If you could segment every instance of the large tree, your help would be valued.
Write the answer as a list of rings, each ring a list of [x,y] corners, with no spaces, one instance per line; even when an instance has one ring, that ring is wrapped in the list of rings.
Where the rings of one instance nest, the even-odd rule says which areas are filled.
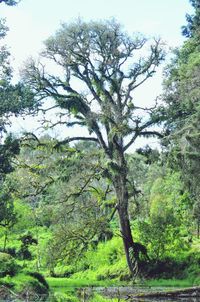
[[[116,208],[119,215],[120,227],[127,261],[130,271],[134,274],[134,268],[131,259],[131,253],[135,248],[131,230],[128,210],[129,200],[129,195],[127,183],[127,175],[128,171],[125,153],[138,137],[156,135],[160,134],[150,128],[158,121],[153,109],[135,105],[134,91],[155,74],[156,68],[164,58],[164,53],[162,49],[160,40],[155,40],[151,43],[140,35],[132,37],[127,34],[116,21],[91,22],[87,23],[80,20],[70,24],[63,24],[56,34],[48,39],[45,43],[46,47],[42,55],[44,60],[49,60],[55,63],[56,67],[49,73],[42,62],[38,64],[31,60],[27,63],[23,76],[25,82],[35,94],[35,101],[47,100],[46,105],[41,109],[44,111],[49,110],[48,105],[52,108],[60,108],[60,120],[52,125],[60,123],[70,126],[79,125],[87,128],[91,135],[66,137],[65,143],[82,140],[95,141],[104,152],[107,158],[105,165],[105,173],[112,183],[116,193],[117,203]],[[55,100],[55,105],[48,101],[49,97]]]

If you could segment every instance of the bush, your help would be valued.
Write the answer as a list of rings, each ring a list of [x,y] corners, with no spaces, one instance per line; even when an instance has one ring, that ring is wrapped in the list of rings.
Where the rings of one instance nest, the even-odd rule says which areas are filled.
[[[36,279],[44,286],[48,289],[49,289],[49,286],[47,282],[44,277],[44,276],[37,272],[29,272],[28,275],[29,275]]]
[[[16,263],[13,257],[9,254],[0,252],[0,277],[5,277],[6,275],[13,276],[17,274],[20,269],[20,266],[16,264]]]
[[[31,260],[32,258],[31,252],[29,251],[27,246],[22,246],[18,252],[18,253],[17,255],[19,259],[24,260]]]
[[[48,289],[41,283],[36,279],[30,279],[32,280],[28,280],[24,283],[20,294],[23,296],[21,297],[26,297],[27,299],[27,294],[29,295],[29,299],[31,300],[35,300],[35,297],[39,297],[38,296],[44,299],[46,299],[48,295]]]
[[[194,278],[198,278],[200,273],[200,268],[199,270],[200,264],[200,251],[195,248],[193,248],[188,254],[186,258],[185,259],[187,265],[185,271],[186,275],[191,278],[194,279]]]
[[[28,273],[24,274],[20,274],[16,277],[15,278],[15,289],[20,296],[25,298],[29,300],[30,301],[34,301],[39,299],[46,300],[49,294],[49,289],[48,285],[43,277],[43,276],[38,273]]]
[[[100,294],[95,294],[94,297],[89,301],[94,302],[106,302],[109,300],[107,298],[99,295]],[[115,302],[119,301],[118,297],[117,299],[112,299],[113,302]]]
[[[75,267],[72,265],[63,265],[62,263],[62,266],[59,265],[55,267],[54,272],[54,276],[57,277],[62,277],[69,278],[73,275],[75,271]],[[86,270],[86,267],[85,268]]]
[[[74,296],[75,295],[69,293],[65,293],[55,292],[52,300],[56,302],[79,302],[80,300]]]
[[[166,279],[173,278],[184,278],[186,277],[185,270],[187,266],[187,265],[186,261],[178,261],[168,258],[164,258],[166,259],[154,261],[156,260],[151,260],[148,264],[144,262],[141,262],[139,267],[141,275],[142,275],[149,278],[162,278]]]
[[[17,253],[15,248],[5,248],[7,249],[2,250],[4,249],[0,249],[0,252],[9,254],[10,255],[13,257],[16,257]]]

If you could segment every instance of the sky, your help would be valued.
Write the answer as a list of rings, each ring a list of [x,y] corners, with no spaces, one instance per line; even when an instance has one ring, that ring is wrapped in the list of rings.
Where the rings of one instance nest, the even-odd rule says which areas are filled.
[[[55,33],[63,22],[70,22],[79,17],[87,21],[115,18],[123,25],[125,30],[129,33],[140,32],[148,37],[161,37],[168,47],[168,49],[182,45],[184,39],[181,34],[181,26],[186,24],[185,17],[186,13],[191,13],[192,9],[189,0],[124,0],[122,1],[116,0],[26,0],[22,0],[16,7],[9,7],[4,4],[0,4],[0,17],[6,18],[9,29],[6,42],[10,49],[12,56],[12,66],[14,66],[16,78],[19,70],[28,57],[32,56],[36,57],[43,47],[43,43],[47,38]],[[138,99],[145,104],[145,102],[149,102],[162,92],[162,70],[160,69],[155,78],[144,86],[138,92]],[[35,121],[30,119],[26,120],[18,119],[13,126],[16,131],[30,130],[33,125],[35,125]]]

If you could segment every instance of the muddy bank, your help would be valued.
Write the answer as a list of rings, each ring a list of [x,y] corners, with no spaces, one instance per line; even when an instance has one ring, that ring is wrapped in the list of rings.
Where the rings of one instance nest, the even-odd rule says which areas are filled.
[[[165,299],[166,302],[167,300],[167,299],[171,301],[192,301],[199,302],[200,300],[200,287],[198,286],[199,287],[194,287],[181,289],[177,289],[166,291],[167,290],[162,291],[158,291],[146,293],[132,294],[128,297],[127,296],[127,300],[132,301],[136,301],[134,300],[140,298],[145,299],[154,299],[154,302],[156,298],[159,301],[163,300],[161,299]]]

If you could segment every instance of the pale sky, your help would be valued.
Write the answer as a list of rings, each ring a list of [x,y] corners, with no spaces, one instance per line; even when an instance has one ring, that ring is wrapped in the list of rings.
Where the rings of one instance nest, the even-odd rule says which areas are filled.
[[[150,36],[160,36],[171,46],[181,45],[183,39],[181,32],[180,27],[185,24],[185,14],[192,10],[188,0],[100,0],[102,1],[94,0],[22,0],[18,5],[13,8],[0,3],[0,16],[7,18],[7,23],[10,29],[8,36],[7,42],[11,49],[16,61],[20,63],[31,54],[36,54],[42,47],[42,42],[52,34],[59,28],[61,22],[69,22],[78,17],[82,17],[86,20],[97,19],[105,19],[114,17],[123,24],[125,29],[129,32],[140,32]]]
[[[179,46],[183,43],[184,39],[181,34],[181,26],[185,24],[185,14],[193,12],[188,0],[125,0],[121,1],[117,0],[22,0],[16,7],[10,7],[0,3],[0,17],[5,17],[8,25],[10,29],[7,37],[6,42],[10,49],[13,59],[13,65],[17,71],[25,60],[31,55],[36,57],[43,46],[43,41],[53,34],[60,26],[60,22],[69,22],[81,16],[84,20],[93,20],[106,19],[114,17],[124,26],[124,29],[130,33],[136,32],[140,32],[150,37],[155,36],[160,37],[166,42],[169,47]],[[161,93],[162,72],[160,71],[153,81],[149,83],[138,92],[138,97],[146,103]],[[33,121],[19,120],[14,127],[21,129],[29,127]]]

